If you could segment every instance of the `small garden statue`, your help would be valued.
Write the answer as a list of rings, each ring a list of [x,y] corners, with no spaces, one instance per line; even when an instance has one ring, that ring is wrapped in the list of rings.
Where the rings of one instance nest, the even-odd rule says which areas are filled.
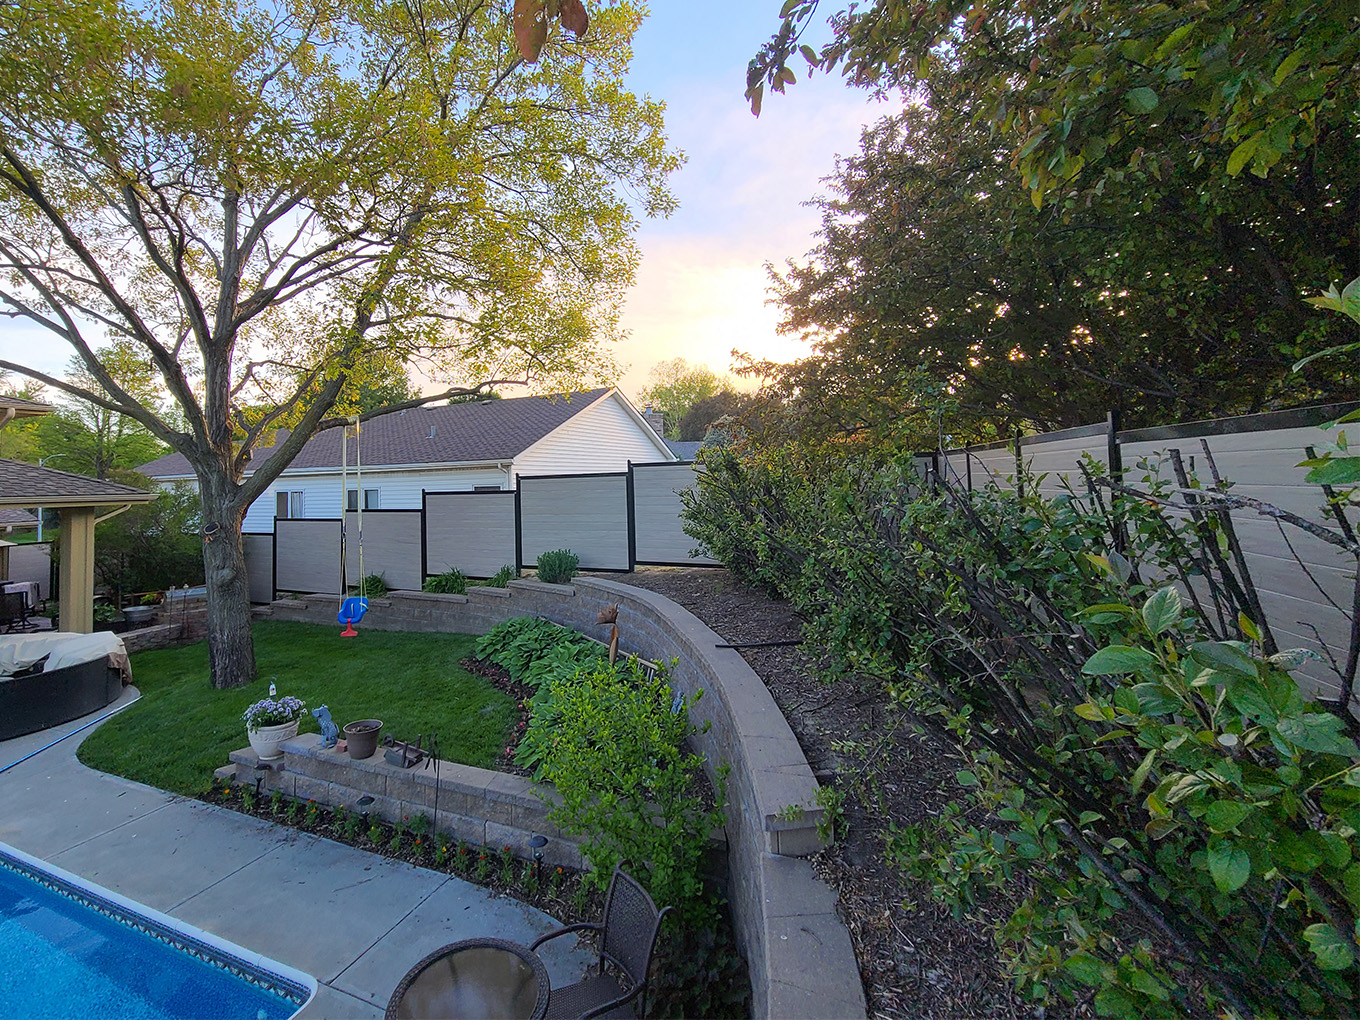
[[[339,731],[337,725],[333,721],[328,706],[323,705],[318,708],[312,710],[311,714],[318,720],[323,738],[323,747],[332,748],[336,745]]]

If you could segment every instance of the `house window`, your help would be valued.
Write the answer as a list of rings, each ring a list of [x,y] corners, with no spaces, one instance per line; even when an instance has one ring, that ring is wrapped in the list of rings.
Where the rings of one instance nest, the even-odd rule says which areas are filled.
[[[379,488],[365,488],[363,508],[367,510],[373,510],[380,509]],[[346,496],[346,509],[351,512],[358,510],[358,489],[348,489]]]
[[[280,518],[304,518],[303,491],[296,490],[294,491],[277,491],[276,496],[276,516]]]

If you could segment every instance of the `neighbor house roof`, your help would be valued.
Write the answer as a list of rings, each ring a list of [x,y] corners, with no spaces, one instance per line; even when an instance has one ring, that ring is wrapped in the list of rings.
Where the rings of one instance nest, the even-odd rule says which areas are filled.
[[[508,461],[611,392],[607,387],[564,396],[510,398],[424,407],[374,418],[362,424],[362,459],[365,467]],[[340,433],[336,428],[312,436],[289,466],[288,471],[333,469],[341,466]],[[141,466],[138,470],[151,478],[190,477],[194,472],[186,459],[176,452]],[[272,456],[286,435],[281,429],[274,446],[255,450],[251,466],[257,466]],[[351,440],[349,458],[352,467],[356,451]]]
[[[38,523],[37,517],[25,510],[17,508],[0,508],[0,527],[35,527]]]
[[[685,461],[693,460],[699,449],[703,445],[701,441],[683,441],[666,439],[665,444],[675,456]]]
[[[144,502],[154,499],[156,494],[129,486],[11,460],[0,459],[0,507],[60,506],[97,506]]]

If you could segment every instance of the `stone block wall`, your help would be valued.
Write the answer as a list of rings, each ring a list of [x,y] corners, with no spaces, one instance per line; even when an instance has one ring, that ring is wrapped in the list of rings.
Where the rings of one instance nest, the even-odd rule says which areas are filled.
[[[617,602],[621,651],[669,665],[671,685],[691,698],[703,693],[690,712],[695,723],[708,728],[694,740],[712,770],[729,765],[727,816],[729,896],[738,937],[750,967],[755,1017],[864,1017],[865,1001],[849,935],[835,913],[835,894],[816,878],[804,857],[824,846],[818,834],[817,782],[789,726],[762,681],[735,650],[719,648],[722,639],[693,615],[663,596],[610,580],[580,577],[568,586],[513,580],[507,589],[473,587],[464,596],[399,591],[371,602],[359,629],[479,634],[512,617],[537,615],[601,639],[608,630],[595,622],[601,609]],[[276,601],[255,611],[259,616],[335,625],[336,596],[310,596]]]

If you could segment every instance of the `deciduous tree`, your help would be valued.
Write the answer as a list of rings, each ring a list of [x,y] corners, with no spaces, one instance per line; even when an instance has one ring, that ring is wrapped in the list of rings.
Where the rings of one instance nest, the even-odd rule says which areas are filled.
[[[357,367],[379,354],[419,355],[447,380],[537,379],[563,384],[603,368],[621,294],[636,266],[633,211],[665,215],[673,205],[664,180],[679,159],[664,146],[660,105],[634,97],[622,83],[641,10],[626,1],[600,6],[584,35],[546,33],[535,66],[523,64],[504,5],[483,0],[406,3],[366,0],[127,3],[33,0],[0,13],[0,305],[69,343],[100,387],[99,391],[46,375],[10,357],[0,365],[133,419],[191,462],[202,498],[211,673],[218,687],[246,683],[255,673],[240,530],[243,515],[317,428],[336,422],[335,407]],[[133,345],[151,365],[176,409],[172,415],[148,407],[95,354],[101,333]],[[290,417],[296,425],[276,454],[245,475],[253,451]]]

